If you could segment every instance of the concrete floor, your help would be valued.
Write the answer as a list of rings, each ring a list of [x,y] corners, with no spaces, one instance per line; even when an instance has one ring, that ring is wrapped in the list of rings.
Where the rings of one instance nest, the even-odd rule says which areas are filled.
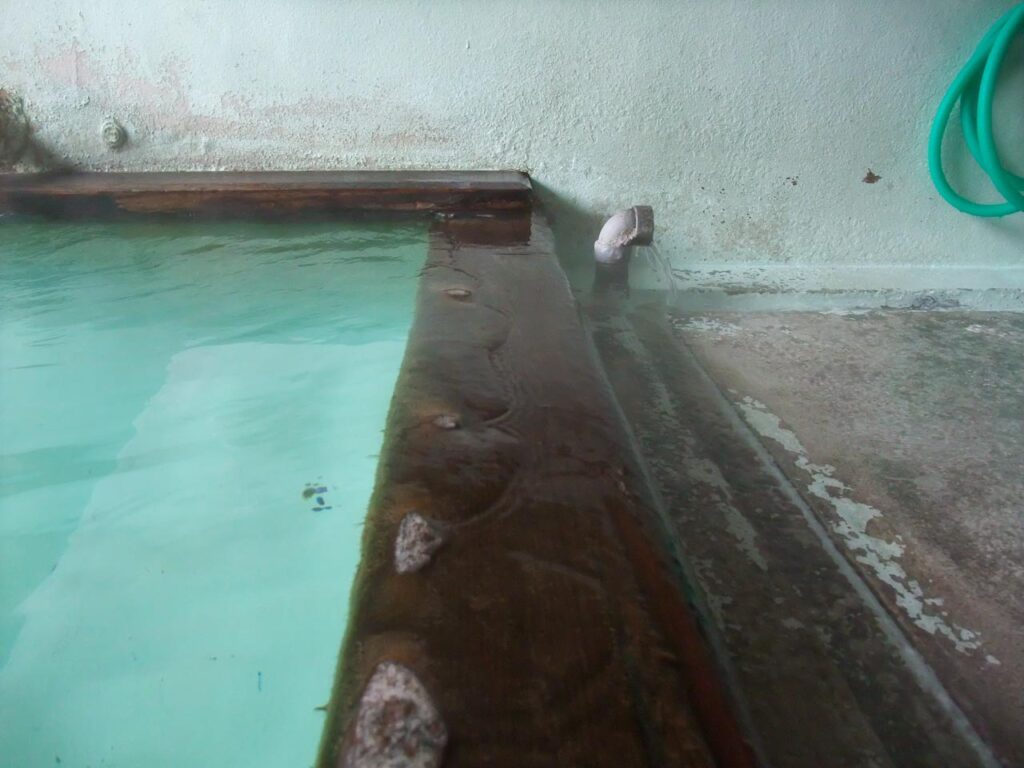
[[[923,311],[724,313],[677,314],[666,322],[664,303],[634,299],[591,299],[588,312],[597,347],[677,536],[680,554],[765,761],[774,766],[1024,766],[1024,410],[1024,316],[1010,313]]]

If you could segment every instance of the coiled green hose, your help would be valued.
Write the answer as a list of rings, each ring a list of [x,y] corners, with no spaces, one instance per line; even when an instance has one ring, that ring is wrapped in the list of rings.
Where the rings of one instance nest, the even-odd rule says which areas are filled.
[[[930,134],[928,151],[929,169],[934,185],[945,200],[960,211],[980,217],[999,217],[1024,210],[1024,179],[1008,171],[1001,163],[993,134],[992,107],[1000,70],[1007,51],[1015,35],[1024,30],[1024,3],[1012,9],[997,21],[986,34],[969,60],[950,86],[940,104]],[[951,187],[942,168],[941,152],[944,134],[953,109],[959,100],[963,133],[972,156],[987,174],[1006,202],[995,204],[983,204],[965,198]]]

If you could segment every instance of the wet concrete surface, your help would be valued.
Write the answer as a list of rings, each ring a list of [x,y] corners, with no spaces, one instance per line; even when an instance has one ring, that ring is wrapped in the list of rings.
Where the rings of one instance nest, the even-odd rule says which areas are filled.
[[[765,762],[774,766],[927,766],[1024,765],[1024,416],[1024,316],[1006,313],[879,311],[861,314],[787,313],[704,313],[669,317],[663,300],[606,296],[583,300],[595,342],[671,525],[695,592]]]

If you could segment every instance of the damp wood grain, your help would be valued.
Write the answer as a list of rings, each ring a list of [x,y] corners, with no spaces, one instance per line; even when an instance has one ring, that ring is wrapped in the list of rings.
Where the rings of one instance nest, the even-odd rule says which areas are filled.
[[[665,767],[749,766],[753,764],[684,593],[629,438],[579,318],[576,302],[553,254],[552,236],[541,214],[513,222],[452,219],[434,227],[419,289],[416,318],[390,412],[375,492],[364,530],[363,557],[353,590],[351,613],[318,761],[319,768],[343,766],[363,690],[379,665],[391,662],[406,666],[425,685],[447,728],[445,768],[570,766]],[[447,537],[424,567],[410,574],[396,571],[393,546],[403,519],[413,511],[443,526]]]
[[[529,209],[531,201],[531,182],[525,174],[511,171],[313,171],[307,172],[176,172],[0,174],[0,211],[48,216],[96,219],[139,214],[153,215],[293,217],[297,215],[348,215],[362,212],[407,214],[458,211],[508,211]]]

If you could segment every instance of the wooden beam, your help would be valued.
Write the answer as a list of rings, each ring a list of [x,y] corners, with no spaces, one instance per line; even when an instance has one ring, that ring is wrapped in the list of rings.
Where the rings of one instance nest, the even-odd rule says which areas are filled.
[[[504,171],[436,172],[339,171],[335,172],[228,172],[0,174],[0,211],[62,217],[99,218],[130,214],[173,214],[203,217],[249,215],[261,216],[329,215],[360,213],[426,213],[456,211],[520,211],[530,209],[532,184],[524,173]]]
[[[745,768],[754,765],[687,602],[632,443],[581,322],[574,298],[554,255],[551,232],[541,214],[496,233],[488,220],[455,218],[435,225],[418,295],[417,313],[390,413],[375,492],[364,530],[363,557],[353,590],[352,609],[318,763],[321,768],[442,764],[447,768],[535,766]],[[401,751],[406,762],[387,763],[388,749]]]

